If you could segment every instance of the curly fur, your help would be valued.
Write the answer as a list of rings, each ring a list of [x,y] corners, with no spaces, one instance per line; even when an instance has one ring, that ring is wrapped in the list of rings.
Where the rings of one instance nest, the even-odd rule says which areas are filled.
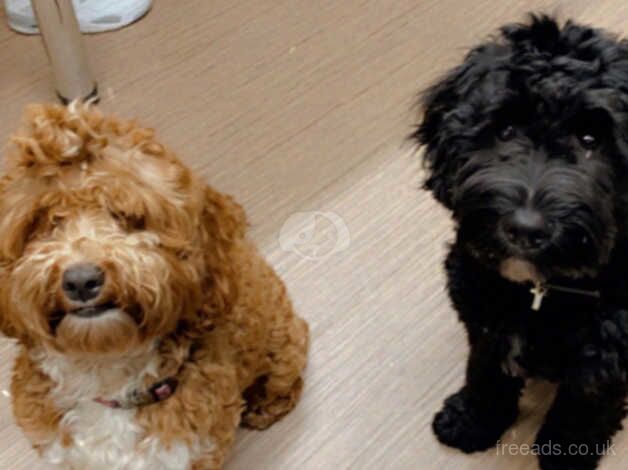
[[[439,441],[469,453],[492,447],[518,415],[518,399],[526,377],[538,377],[559,383],[558,396],[537,438],[537,444],[559,444],[565,453],[539,456],[542,469],[593,469],[598,465],[602,447],[622,426],[628,380],[628,285],[626,211],[628,156],[628,44],[601,30],[569,22],[562,25],[550,17],[532,16],[528,23],[505,26],[495,38],[471,50],[463,62],[430,88],[422,98],[424,117],[412,138],[425,147],[424,158],[428,175],[425,186],[452,213],[458,229],[446,263],[449,294],[467,331],[471,350],[464,387],[446,401],[432,424]],[[544,220],[547,236],[532,249],[513,243],[504,226],[519,209],[531,210]],[[550,290],[539,312],[532,311],[531,281],[598,293],[600,297]],[[587,444],[591,455],[567,455],[572,444]]]
[[[73,103],[69,106],[31,106],[26,113],[24,128],[13,138],[14,150],[8,155],[5,174],[0,181],[0,326],[4,334],[19,339],[21,350],[14,367],[12,387],[14,418],[42,455],[65,468],[126,468],[220,469],[239,423],[263,429],[294,408],[300,394],[308,344],[307,324],[294,314],[284,285],[245,236],[246,224],[243,209],[232,199],[213,190],[192,174],[169,150],[155,140],[153,131]],[[111,306],[103,315],[87,319],[72,314],[74,305],[63,293],[60,280],[66,267],[81,262],[96,264],[105,274],[106,283],[93,304]],[[172,397],[162,402],[130,410],[114,410],[93,401],[98,397],[115,397],[132,388],[145,386],[174,373],[180,383]]]

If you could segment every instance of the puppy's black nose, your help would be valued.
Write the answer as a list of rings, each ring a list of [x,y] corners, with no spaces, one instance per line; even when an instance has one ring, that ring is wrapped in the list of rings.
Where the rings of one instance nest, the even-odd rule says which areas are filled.
[[[549,242],[551,235],[550,229],[546,220],[540,212],[529,208],[522,208],[515,211],[503,220],[503,227],[504,233],[509,242],[526,250],[533,250],[542,248]]]
[[[100,294],[105,281],[105,273],[97,265],[83,263],[73,265],[66,269],[63,274],[62,283],[62,288],[65,295],[68,299],[78,302],[86,302],[95,298]]]

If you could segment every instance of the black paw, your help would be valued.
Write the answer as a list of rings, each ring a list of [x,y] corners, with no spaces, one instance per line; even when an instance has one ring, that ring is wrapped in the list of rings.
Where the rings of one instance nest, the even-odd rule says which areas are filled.
[[[466,453],[483,451],[495,446],[503,433],[516,419],[517,411],[511,410],[507,413],[502,413],[496,409],[491,413],[479,413],[468,405],[464,390],[453,395],[446,400],[443,409],[437,413],[433,422],[433,430],[441,443],[461,450]]]
[[[586,444],[582,443],[578,444],[571,443],[555,433],[551,433],[543,428],[540,432],[535,445],[541,470],[593,470],[597,468],[599,460],[604,455],[598,451],[604,452],[605,446],[598,445],[591,443]]]
[[[598,467],[597,463],[597,459],[592,460],[588,458],[584,458],[575,456],[563,455],[539,455],[539,465],[541,470],[594,470]]]

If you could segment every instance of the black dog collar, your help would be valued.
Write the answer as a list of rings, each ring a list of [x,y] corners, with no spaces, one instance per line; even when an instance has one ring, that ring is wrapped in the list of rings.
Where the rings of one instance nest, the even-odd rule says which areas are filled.
[[[541,308],[543,300],[551,291],[554,291],[569,294],[585,296],[596,298],[600,298],[600,290],[589,290],[567,287],[548,283],[536,282],[533,288],[530,289],[530,292],[533,296],[531,307],[532,310],[537,311]]]

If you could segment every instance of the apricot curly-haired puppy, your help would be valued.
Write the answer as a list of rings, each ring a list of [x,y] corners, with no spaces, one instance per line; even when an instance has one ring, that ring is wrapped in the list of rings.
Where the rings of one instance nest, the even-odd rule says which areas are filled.
[[[266,428],[294,408],[300,394],[308,344],[307,324],[294,314],[285,286],[245,236],[246,223],[243,209],[229,197],[209,188],[154,138],[154,132],[75,103],[69,106],[32,106],[27,110],[24,128],[13,138],[16,150],[9,154],[0,186],[0,327],[6,335],[16,338],[20,347],[12,378],[13,411],[17,422],[42,456],[49,462],[71,469],[221,469],[239,423],[258,429]]]

